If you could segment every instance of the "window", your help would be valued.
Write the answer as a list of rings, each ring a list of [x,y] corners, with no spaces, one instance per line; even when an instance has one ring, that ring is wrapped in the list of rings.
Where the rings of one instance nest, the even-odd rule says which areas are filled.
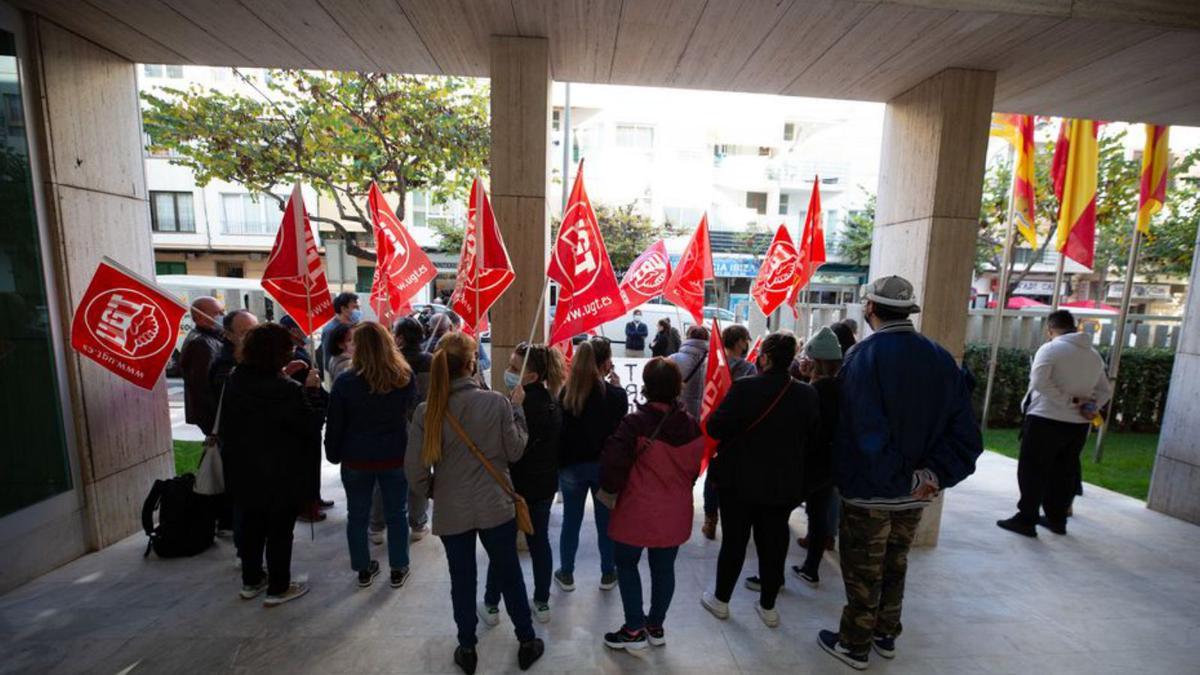
[[[183,69],[181,65],[168,65],[164,66],[164,75],[169,78],[180,79],[183,77]]]
[[[163,77],[163,65],[144,64],[143,69],[144,74],[148,77]]]
[[[180,261],[156,261],[155,266],[156,276],[169,275],[183,275],[187,274],[187,267],[186,262]]]
[[[795,124],[791,122],[784,123],[783,134],[783,141],[795,141]]]
[[[559,131],[561,128],[561,123],[562,111],[558,109],[554,109],[552,113],[552,127],[553,131]]]
[[[222,194],[221,198],[223,230],[224,234],[243,235],[273,235],[277,230],[282,214],[274,199],[261,195],[245,193]]]
[[[245,274],[243,264],[239,261],[234,262],[222,261],[217,261],[215,267],[217,276],[221,277],[236,278],[244,278]]]
[[[643,151],[652,151],[654,142],[654,127],[650,125],[634,124],[616,124],[616,144],[618,148]]]
[[[754,210],[760,215],[765,215],[767,211],[767,194],[762,192],[746,192],[746,207]]]
[[[789,199],[789,195],[786,193],[781,193],[779,197],[779,207],[778,211],[779,215],[788,215]]]
[[[774,157],[774,152],[772,148],[767,146],[759,146],[757,149],[757,155],[761,157]]]
[[[172,192],[150,191],[150,200],[152,223],[152,230],[156,232],[195,232],[195,227],[193,205],[193,195],[189,192]]]
[[[169,65],[145,64],[143,67],[144,74],[148,77],[164,77],[178,79],[183,78],[183,70],[181,65]]]
[[[357,276],[355,290],[358,293],[370,293],[374,278],[375,266],[359,265],[357,268]]]

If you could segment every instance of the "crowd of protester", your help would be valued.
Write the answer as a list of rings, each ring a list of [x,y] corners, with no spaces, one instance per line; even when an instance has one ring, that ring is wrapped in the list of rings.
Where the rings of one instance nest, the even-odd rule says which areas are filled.
[[[751,334],[741,325],[729,325],[719,337],[734,383],[701,428],[710,335],[704,326],[689,327],[684,341],[666,319],[659,322],[642,374],[641,403],[632,411],[613,365],[612,346],[602,337],[579,341],[569,363],[560,350],[539,344],[519,344],[504,366],[504,392],[491,390],[481,375],[487,355],[451,312],[419,312],[388,325],[362,320],[353,293],[334,298],[335,319],[322,329],[320,349],[310,354],[308,338],[290,318],[262,325],[244,309],[226,314],[211,297],[192,303],[196,327],[182,351],[188,421],[220,439],[228,492],[221,520],[231,526],[242,573],[241,597],[273,607],[303,596],[309,587],[290,578],[292,535],[297,518],[320,519],[330,504],[319,496],[322,436],[325,460],[339,466],[346,496],[348,558],[359,587],[370,587],[382,570],[370,547],[385,542],[390,586],[401,589],[410,576],[409,545],[431,532],[444,544],[458,644],[452,659],[467,674],[478,667],[476,626],[499,624],[501,600],[518,639],[518,666],[526,670],[544,654],[534,624],[551,622],[551,585],[569,593],[579,586],[575,561],[589,495],[597,534],[599,590],[619,589],[625,622],[602,639],[612,649],[637,650],[666,644],[666,620],[675,590],[675,557],[694,529],[693,490],[705,468],[703,537],[722,540],[711,586],[698,600],[715,618],[725,621],[752,537],[757,551],[757,571],[742,582],[759,596],[754,607],[766,627],[779,626],[778,594],[785,581],[791,512],[803,505],[808,520],[804,564],[791,567],[792,576],[816,586],[824,552],[837,541],[847,600],[838,629],[818,633],[820,647],[854,668],[866,668],[870,650],[887,659],[895,655],[909,548],[924,506],[971,473],[982,446],[963,373],[948,352],[916,331],[908,317],[920,311],[908,281],[890,276],[867,287],[862,303],[872,334],[856,344],[857,324],[849,320],[818,330],[803,343],[788,330],[768,334],[750,363]],[[530,596],[518,557],[518,535],[528,546],[533,576]],[[555,541],[548,526],[556,493],[563,497],[562,525]],[[485,593],[477,599],[477,545],[486,551]],[[650,599],[646,608],[638,565],[644,554],[650,565]],[[639,353],[649,333],[638,317],[629,329]]]

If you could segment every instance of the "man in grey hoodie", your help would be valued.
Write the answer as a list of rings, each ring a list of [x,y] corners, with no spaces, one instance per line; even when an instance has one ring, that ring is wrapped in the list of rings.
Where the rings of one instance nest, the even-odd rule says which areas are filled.
[[[1080,470],[1079,457],[1087,438],[1090,422],[1111,397],[1113,389],[1106,375],[1104,362],[1092,345],[1091,335],[1077,331],[1075,320],[1069,311],[1059,309],[1047,317],[1047,332],[1050,340],[1037,351],[1032,366],[1029,391],[1023,403],[1025,417],[1022,429],[1018,469],[1020,496],[1017,515],[997,522],[998,527],[1029,537],[1037,537],[1036,525],[1040,525],[1057,534],[1065,534],[1067,513],[1073,498]]]

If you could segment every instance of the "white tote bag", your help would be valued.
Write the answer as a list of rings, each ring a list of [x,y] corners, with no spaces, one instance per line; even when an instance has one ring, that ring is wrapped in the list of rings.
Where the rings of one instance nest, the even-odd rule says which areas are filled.
[[[203,444],[203,454],[195,474],[194,493],[211,496],[221,494],[225,491],[224,481],[223,464],[218,436],[223,403],[224,391],[223,386],[211,435],[206,438]]]

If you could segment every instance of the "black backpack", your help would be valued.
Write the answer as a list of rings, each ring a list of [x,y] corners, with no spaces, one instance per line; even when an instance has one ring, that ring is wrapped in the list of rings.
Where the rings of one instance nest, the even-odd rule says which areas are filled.
[[[156,480],[144,503],[142,511],[142,523],[149,540],[144,556],[148,556],[152,549],[161,558],[194,556],[213,545],[215,534],[215,521],[209,502],[211,498],[194,493],[195,476],[189,473],[166,480]],[[158,526],[154,524],[153,513],[157,509],[159,513]]]

